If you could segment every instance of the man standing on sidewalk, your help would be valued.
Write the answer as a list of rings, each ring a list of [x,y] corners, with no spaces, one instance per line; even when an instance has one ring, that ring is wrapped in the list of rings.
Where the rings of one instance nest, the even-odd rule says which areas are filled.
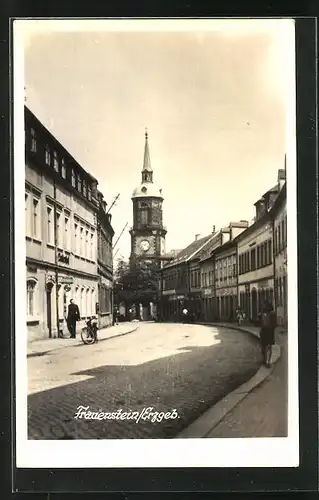
[[[272,303],[265,302],[261,315],[261,320],[260,339],[263,361],[264,364],[268,367],[270,367],[270,364],[272,352],[272,347],[275,342],[276,314],[273,310]]]
[[[76,321],[80,320],[80,314],[79,307],[74,302],[72,298],[68,307],[67,325],[72,338],[76,338]]]

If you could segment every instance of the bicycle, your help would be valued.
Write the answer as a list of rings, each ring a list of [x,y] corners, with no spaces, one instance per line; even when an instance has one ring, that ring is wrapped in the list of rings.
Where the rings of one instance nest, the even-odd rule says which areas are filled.
[[[86,325],[81,331],[81,338],[83,342],[83,343],[87,345],[96,343],[98,341],[97,336],[97,331],[98,329],[97,322],[96,318],[90,318],[86,321]]]

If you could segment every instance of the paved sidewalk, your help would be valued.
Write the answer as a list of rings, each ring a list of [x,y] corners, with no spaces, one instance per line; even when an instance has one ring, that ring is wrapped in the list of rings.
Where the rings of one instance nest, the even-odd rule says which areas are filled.
[[[285,437],[287,433],[287,412],[288,390],[287,365],[287,334],[280,326],[276,331],[276,344],[273,349],[272,366],[269,370],[262,365],[250,381],[235,390],[211,408],[177,436],[179,438],[197,438],[201,437],[218,438],[226,437],[230,438],[259,437]],[[232,324],[221,323],[217,325],[248,332],[259,338],[259,328],[250,325],[240,326]]]
[[[66,338],[56,338],[41,340],[36,340],[28,343],[27,348],[27,357],[39,356],[55,350],[73,346],[83,343],[80,336],[80,330],[78,330],[76,339]],[[134,331],[139,327],[139,322],[133,322],[124,322],[114,326],[98,330],[98,340],[101,341],[120,336],[125,335]]]

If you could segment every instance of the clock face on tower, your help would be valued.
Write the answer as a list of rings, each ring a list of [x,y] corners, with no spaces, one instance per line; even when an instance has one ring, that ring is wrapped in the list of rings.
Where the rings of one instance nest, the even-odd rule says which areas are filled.
[[[149,241],[144,239],[140,243],[140,247],[142,251],[146,252],[148,249],[149,251],[150,245]]]

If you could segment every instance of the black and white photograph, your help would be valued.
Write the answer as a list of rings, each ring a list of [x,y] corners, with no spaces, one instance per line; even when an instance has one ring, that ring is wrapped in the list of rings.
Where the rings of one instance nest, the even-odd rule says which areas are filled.
[[[14,21],[14,119],[15,293],[16,454],[18,467],[293,467],[299,466],[298,379],[298,292],[297,288],[295,24],[293,19],[23,19]]]

